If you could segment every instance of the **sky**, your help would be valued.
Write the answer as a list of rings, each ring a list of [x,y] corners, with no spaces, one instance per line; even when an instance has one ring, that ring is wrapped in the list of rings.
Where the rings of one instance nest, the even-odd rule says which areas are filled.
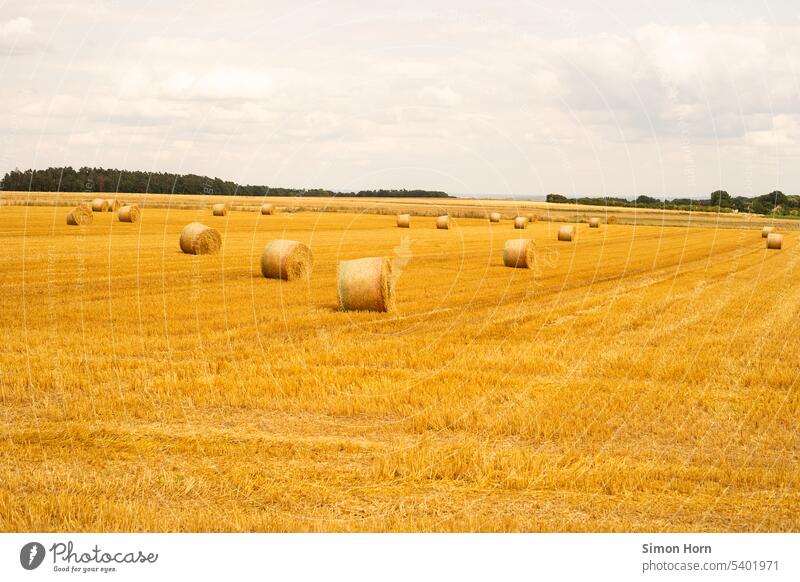
[[[769,1],[552,1],[330,2],[270,1],[248,2],[0,1],[0,171],[68,165],[204,174],[247,184],[342,190],[422,187],[467,196],[537,197],[552,193],[574,196],[706,197],[719,187],[735,195],[755,196],[774,190],[800,194],[800,3]]]

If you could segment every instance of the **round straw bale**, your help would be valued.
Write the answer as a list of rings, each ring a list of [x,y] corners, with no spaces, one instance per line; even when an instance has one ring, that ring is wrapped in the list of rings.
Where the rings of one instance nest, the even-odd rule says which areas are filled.
[[[495,223],[499,223],[501,220],[501,214],[497,212],[492,212],[489,216],[489,218],[490,222]]]
[[[530,222],[534,223],[538,221],[539,219],[539,215],[537,214],[529,214],[528,217]]]
[[[228,208],[226,204],[223,203],[213,204],[212,208],[213,216],[226,216],[228,212]]]
[[[266,203],[261,206],[261,207],[260,211],[262,215],[273,215],[274,213],[274,208],[273,204]]]
[[[183,252],[189,254],[215,254],[220,248],[222,243],[222,239],[219,231],[197,222],[194,222],[187,225],[182,231],[180,237],[180,247]]]
[[[617,217],[613,215],[612,215],[607,218],[607,224],[613,224],[617,223]]]
[[[517,216],[514,220],[514,228],[517,229],[524,229],[526,228],[529,221],[528,217],[524,216]]]
[[[81,226],[91,224],[93,221],[93,214],[91,206],[87,204],[80,204],[67,215],[66,221],[68,225],[76,225]]]
[[[762,238],[767,238],[770,233],[774,232],[775,228],[774,226],[763,226],[761,234]]]
[[[783,235],[778,233],[769,233],[767,237],[766,244],[766,249],[781,249],[782,247]]]
[[[118,218],[120,222],[124,222],[133,223],[138,222],[140,218],[140,211],[137,205],[125,205],[120,208],[118,214]]]
[[[534,262],[535,241],[528,239],[513,239],[505,241],[503,256],[504,265],[508,267],[523,268],[533,268]]]
[[[118,212],[119,208],[123,205],[118,199],[108,199],[107,202],[107,210],[110,212]]]
[[[391,261],[385,256],[375,258],[365,258],[340,262],[338,268],[338,289],[339,305],[342,310],[349,311],[353,310],[372,311],[392,311],[395,307],[395,297],[394,280]]]
[[[288,280],[303,279],[309,278],[313,267],[313,257],[310,248],[306,245],[297,241],[279,239],[270,241],[263,249],[261,257],[261,271],[264,277]]]
[[[410,228],[410,214],[398,214],[396,218],[396,226],[399,228]]]
[[[436,222],[436,229],[449,229],[449,215],[442,215],[437,217]]]
[[[569,242],[574,240],[575,234],[575,227],[572,225],[562,225],[558,231],[558,241],[565,241]]]
[[[592,228],[599,228],[601,222],[600,218],[596,217],[590,217],[589,220],[589,227]]]
[[[107,211],[108,207],[108,203],[106,199],[96,198],[91,201],[91,210],[94,212],[102,212]]]

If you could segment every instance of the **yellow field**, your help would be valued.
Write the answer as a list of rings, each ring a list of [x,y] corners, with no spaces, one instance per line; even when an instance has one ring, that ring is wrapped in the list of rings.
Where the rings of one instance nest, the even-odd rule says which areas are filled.
[[[800,232],[786,232],[783,251],[767,251],[758,230],[609,225],[595,231],[580,223],[577,244],[555,242],[558,222],[540,222],[523,231],[477,219],[456,219],[450,231],[434,230],[434,218],[415,217],[409,230],[395,228],[393,215],[299,212],[266,217],[248,211],[214,219],[208,210],[145,208],[141,224],[121,224],[100,213],[90,227],[65,226],[66,208],[5,206],[0,207],[0,404],[0,531],[800,531],[800,316]],[[336,261],[375,255],[391,255],[400,271],[396,314],[344,313],[336,309]],[[275,238],[299,239],[312,247],[316,266],[310,283],[264,280],[257,267],[264,243]],[[187,256],[177,249],[181,227],[198,219],[223,231],[223,252],[214,256]],[[537,241],[537,268],[531,271],[502,267],[503,241],[520,235]]]
[[[490,212],[499,212],[506,219],[512,219],[519,214],[535,215],[545,220],[572,222],[585,221],[591,216],[613,217],[618,223],[657,226],[687,226],[717,228],[755,228],[762,224],[778,224],[784,230],[800,230],[800,221],[775,217],[767,218],[756,215],[698,211],[694,212],[632,207],[602,207],[586,205],[549,203],[538,201],[452,198],[352,198],[285,197],[141,194],[28,192],[5,192],[0,192],[0,205],[63,206],[66,210],[82,202],[90,202],[93,197],[114,198],[146,208],[169,209],[210,209],[214,203],[225,203],[234,210],[258,210],[263,203],[271,203],[280,211],[348,212],[382,214],[411,213],[415,215],[430,216],[447,213],[456,218],[487,218]]]

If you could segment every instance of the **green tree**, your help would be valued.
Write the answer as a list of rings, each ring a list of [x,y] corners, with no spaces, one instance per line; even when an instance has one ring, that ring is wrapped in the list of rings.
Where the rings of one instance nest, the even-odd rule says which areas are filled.
[[[652,197],[645,195],[641,195],[636,198],[636,204],[642,206],[651,206],[662,205],[662,201]]]
[[[764,196],[772,202],[773,206],[783,205],[787,204],[788,200],[787,196],[783,192],[775,190]]]
[[[727,207],[731,207],[731,198],[728,192],[723,190],[717,190],[712,192],[710,196],[710,206]]]

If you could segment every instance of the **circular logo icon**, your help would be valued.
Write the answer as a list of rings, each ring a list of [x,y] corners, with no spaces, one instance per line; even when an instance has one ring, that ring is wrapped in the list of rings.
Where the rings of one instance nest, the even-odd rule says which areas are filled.
[[[27,570],[33,570],[40,566],[44,559],[45,555],[45,549],[43,545],[37,542],[30,542],[23,546],[20,552],[20,562],[23,568]]]

